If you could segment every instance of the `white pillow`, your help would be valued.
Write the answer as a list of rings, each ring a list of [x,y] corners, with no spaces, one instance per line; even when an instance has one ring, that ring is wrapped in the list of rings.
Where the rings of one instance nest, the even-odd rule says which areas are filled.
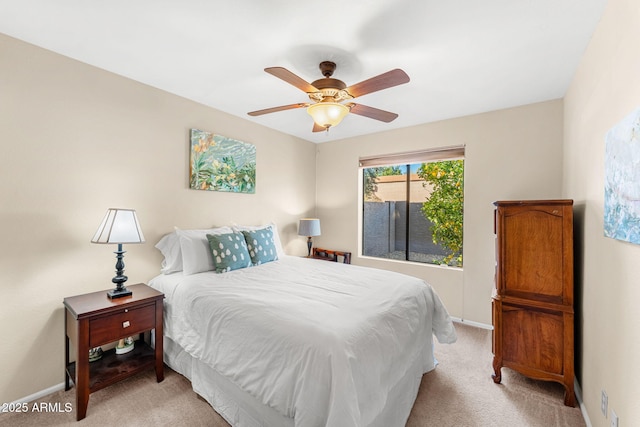
[[[182,257],[183,274],[188,275],[215,269],[211,250],[206,235],[209,234],[214,235],[234,232],[231,228],[226,226],[217,228],[204,230],[177,230]]]
[[[182,271],[183,267],[182,262],[182,256],[179,238],[175,231],[166,235],[154,246],[161,252],[164,257],[161,267],[161,272],[164,274],[170,274],[176,272]]]
[[[242,232],[243,231],[250,231],[262,229],[266,227],[271,227],[273,232],[273,239],[277,254],[279,258],[286,256],[281,242],[276,224],[272,222],[258,226],[249,226],[233,225],[234,231]]]

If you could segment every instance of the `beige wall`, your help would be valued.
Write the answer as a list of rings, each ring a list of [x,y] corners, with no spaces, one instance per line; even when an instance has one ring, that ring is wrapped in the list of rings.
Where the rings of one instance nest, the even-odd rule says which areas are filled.
[[[315,145],[265,128],[204,106],[0,35],[0,223],[2,239],[0,247],[0,290],[3,296],[0,311],[0,402],[10,402],[63,382],[63,297],[110,288],[115,266],[114,247],[89,243],[108,207],[136,208],[147,242],[142,245],[125,245],[128,283],[146,282],[159,272],[160,254],[153,245],[174,226],[190,228],[236,223],[255,224],[276,221],[289,254],[306,252],[305,239],[297,237],[297,218],[315,213]],[[254,195],[188,190],[188,132],[193,126],[255,144],[257,148],[257,189]]]
[[[317,214],[322,222],[322,235],[314,239],[320,246],[358,252],[360,239],[359,177],[358,162],[359,157],[466,144],[465,165],[464,270],[459,269],[354,256],[353,263],[398,271],[423,278],[432,284],[453,316],[485,324],[491,324],[491,293],[493,288],[494,266],[493,202],[497,200],[555,198],[561,197],[562,178],[562,100],[558,100],[449,120],[345,140],[320,144],[317,149]]]
[[[583,399],[593,427],[609,426],[609,413],[606,419],[600,410],[601,390],[606,390],[610,407],[619,415],[621,426],[640,425],[640,324],[638,266],[640,259],[640,246],[603,237],[604,186],[604,148],[606,132],[623,118],[640,106],[640,56],[638,46],[640,38],[640,5],[637,0],[610,0],[565,99],[565,119],[564,194],[576,200],[576,236],[578,243],[576,277],[576,290],[578,307],[577,328],[578,378],[582,388]]]

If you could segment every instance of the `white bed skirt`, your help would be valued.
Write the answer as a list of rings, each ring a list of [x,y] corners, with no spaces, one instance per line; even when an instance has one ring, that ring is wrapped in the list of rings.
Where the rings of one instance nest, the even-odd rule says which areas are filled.
[[[233,427],[292,427],[296,426],[294,419],[286,417],[270,407],[264,405],[252,396],[244,392],[232,382],[218,373],[208,365],[192,357],[181,347],[165,335],[164,340],[164,361],[172,369],[190,380],[194,391],[203,398]],[[425,368],[423,358],[418,357],[401,380],[390,390],[385,407],[372,425],[363,427],[385,427],[398,426],[398,419],[404,419],[405,424],[415,401]]]

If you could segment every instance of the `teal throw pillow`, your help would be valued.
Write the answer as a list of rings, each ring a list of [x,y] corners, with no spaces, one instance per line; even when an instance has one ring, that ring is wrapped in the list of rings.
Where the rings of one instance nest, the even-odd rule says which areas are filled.
[[[206,236],[209,243],[213,259],[214,268],[217,273],[222,273],[238,269],[247,267],[251,265],[251,260],[244,237],[241,233],[235,232],[215,235],[207,234]]]
[[[254,265],[258,265],[273,261],[278,259],[276,247],[274,243],[274,234],[271,226],[260,229],[245,231],[241,231],[244,235],[251,260]]]

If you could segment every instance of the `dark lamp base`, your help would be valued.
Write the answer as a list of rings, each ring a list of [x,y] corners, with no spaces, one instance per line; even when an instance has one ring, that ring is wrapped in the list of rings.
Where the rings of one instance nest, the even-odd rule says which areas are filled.
[[[109,298],[114,299],[123,297],[130,296],[132,295],[132,291],[131,291],[125,287],[123,287],[119,289],[118,288],[108,291],[107,294]]]
[[[308,257],[312,256],[311,255],[312,243],[312,237],[310,236],[308,236],[307,244],[308,250]]]
[[[130,296],[132,295],[132,291],[128,290],[123,284],[128,280],[128,277],[123,274],[125,265],[124,264],[123,259],[125,251],[122,250],[122,244],[118,244],[118,251],[115,251],[117,260],[116,265],[116,276],[112,280],[113,283],[116,284],[116,288],[107,292],[108,297],[112,299]]]

